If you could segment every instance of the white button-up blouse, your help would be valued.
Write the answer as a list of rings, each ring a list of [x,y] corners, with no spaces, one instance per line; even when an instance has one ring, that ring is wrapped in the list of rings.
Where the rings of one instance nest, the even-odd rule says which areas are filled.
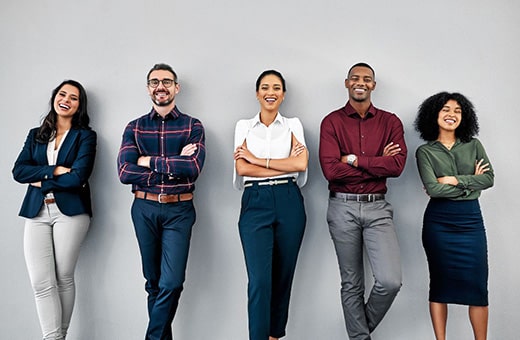
[[[298,118],[287,118],[278,113],[273,123],[268,126],[264,125],[260,120],[260,114],[255,115],[252,119],[244,119],[238,121],[235,128],[234,149],[243,144],[245,139],[248,149],[257,157],[261,158],[280,159],[289,157],[292,145],[292,133],[300,143],[306,146],[304,135],[303,126]],[[268,178],[260,177],[239,176],[236,171],[236,167],[234,167],[233,184],[236,189],[241,190],[245,182],[251,180],[262,180]],[[297,180],[297,185],[301,187],[306,184],[307,176],[307,169],[303,172],[288,173],[270,178],[277,178],[293,176]]]

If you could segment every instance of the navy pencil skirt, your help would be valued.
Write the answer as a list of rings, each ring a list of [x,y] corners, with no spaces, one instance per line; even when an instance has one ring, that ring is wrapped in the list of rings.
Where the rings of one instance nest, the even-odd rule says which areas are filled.
[[[473,306],[488,306],[488,292],[487,288],[488,276],[487,245],[485,229],[478,200],[460,201],[431,198],[424,213],[422,239],[428,262],[430,278],[429,302],[450,303]]]

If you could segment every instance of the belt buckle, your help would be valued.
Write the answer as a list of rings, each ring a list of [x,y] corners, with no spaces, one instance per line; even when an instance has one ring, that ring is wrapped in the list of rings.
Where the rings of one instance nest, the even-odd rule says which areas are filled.
[[[161,193],[159,194],[158,195],[158,203],[167,203],[162,201],[162,197],[166,196],[166,194]]]

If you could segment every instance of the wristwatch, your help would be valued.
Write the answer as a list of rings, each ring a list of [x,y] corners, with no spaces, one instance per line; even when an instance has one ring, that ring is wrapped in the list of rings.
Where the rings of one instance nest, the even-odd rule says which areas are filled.
[[[352,166],[353,166],[355,161],[357,160],[357,156],[353,154],[349,154],[348,156],[347,154],[347,164],[351,165]]]

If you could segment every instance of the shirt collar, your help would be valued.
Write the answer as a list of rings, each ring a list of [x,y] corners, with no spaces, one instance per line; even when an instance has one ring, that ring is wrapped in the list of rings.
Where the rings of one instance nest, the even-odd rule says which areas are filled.
[[[349,116],[355,116],[360,117],[360,116],[350,103],[350,101],[348,101],[344,108],[345,113]],[[366,117],[375,116],[377,113],[377,111],[373,104],[371,103],[367,111],[367,113]]]
[[[427,144],[432,145],[438,145],[442,147],[443,146],[441,142],[437,140],[433,140],[435,141],[428,141]],[[454,147],[460,143],[461,143],[461,140],[457,137],[455,142],[453,146],[452,145],[452,150],[453,148]]]
[[[258,126],[256,125],[262,124],[260,120],[260,112],[253,117],[253,126]],[[276,123],[283,124],[283,119],[284,117],[278,112],[273,123]]]
[[[180,113],[180,112],[177,108],[177,106],[173,106],[175,107],[163,118],[166,119],[175,119],[179,117]],[[162,118],[152,106],[149,116],[151,119],[158,118]]]

